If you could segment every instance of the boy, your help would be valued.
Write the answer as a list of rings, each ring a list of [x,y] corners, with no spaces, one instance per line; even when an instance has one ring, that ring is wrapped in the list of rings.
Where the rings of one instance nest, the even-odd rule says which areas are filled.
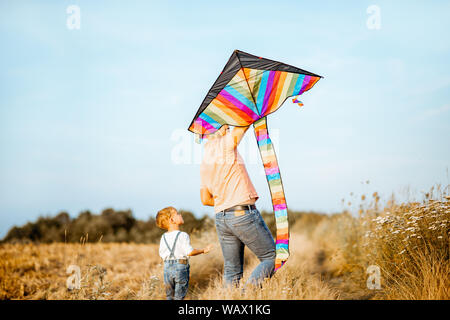
[[[156,218],[156,225],[160,228],[168,231],[162,235],[160,243],[159,254],[164,261],[164,280],[167,300],[182,300],[186,295],[188,287],[190,266],[188,257],[198,255],[204,253],[208,253],[212,248],[211,244],[203,249],[194,249],[190,244],[190,239],[188,234],[179,230],[179,226],[184,223],[182,215],[173,207],[167,207],[158,212]]]

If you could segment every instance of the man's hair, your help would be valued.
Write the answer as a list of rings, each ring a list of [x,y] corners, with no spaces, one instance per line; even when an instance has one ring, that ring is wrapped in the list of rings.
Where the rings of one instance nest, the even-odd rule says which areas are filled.
[[[177,211],[174,207],[170,206],[165,208],[164,208],[159,211],[158,212],[156,218],[156,224],[159,228],[167,230],[168,229],[169,221],[172,215],[176,213],[177,213]]]

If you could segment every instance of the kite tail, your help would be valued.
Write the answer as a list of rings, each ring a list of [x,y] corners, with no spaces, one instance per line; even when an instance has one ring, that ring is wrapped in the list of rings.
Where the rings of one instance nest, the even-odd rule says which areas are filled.
[[[259,149],[271,195],[276,223],[276,250],[275,271],[284,265],[289,256],[289,232],[287,206],[277,160],[273,145],[268,133],[266,116],[253,123],[253,124]]]

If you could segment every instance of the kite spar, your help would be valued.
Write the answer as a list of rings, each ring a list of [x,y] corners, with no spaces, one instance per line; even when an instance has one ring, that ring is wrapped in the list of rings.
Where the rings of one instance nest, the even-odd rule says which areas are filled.
[[[235,126],[246,126],[253,124],[254,130],[271,195],[276,224],[276,253],[275,270],[279,269],[287,260],[289,256],[289,230],[287,206],[278,164],[273,145],[269,136],[266,117],[277,110],[288,97],[298,96],[312,88],[322,76],[279,62],[252,55],[235,49],[223,70],[207,94],[191,123],[188,130],[202,137],[215,132],[224,124]],[[293,98],[293,102],[303,105],[299,100]]]

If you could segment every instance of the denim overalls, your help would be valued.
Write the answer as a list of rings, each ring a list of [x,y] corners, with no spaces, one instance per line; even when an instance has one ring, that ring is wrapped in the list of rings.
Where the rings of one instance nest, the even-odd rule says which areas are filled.
[[[178,259],[175,259],[174,252],[178,238],[181,232],[178,232],[175,238],[174,243],[172,249],[167,242],[163,234],[163,238],[170,253],[169,258],[164,261],[164,278],[165,288],[167,300],[183,300],[187,293],[189,280],[189,274],[190,268],[189,263],[180,263]]]

